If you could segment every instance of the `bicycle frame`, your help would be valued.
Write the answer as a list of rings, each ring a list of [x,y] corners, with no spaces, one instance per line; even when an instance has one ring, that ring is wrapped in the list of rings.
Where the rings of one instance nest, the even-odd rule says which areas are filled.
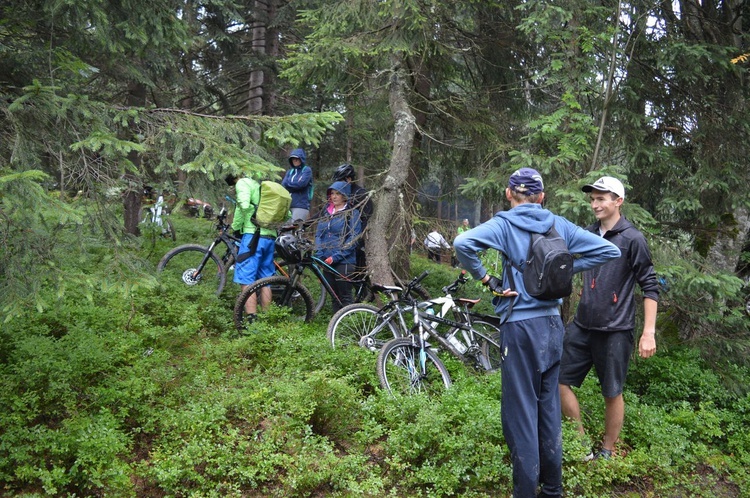
[[[430,313],[417,308],[418,319],[422,328],[444,348],[457,358],[465,362],[468,360],[467,356],[472,356],[476,353],[471,350],[471,346],[477,343],[475,335],[480,337],[498,348],[502,347],[495,340],[483,333],[473,328],[472,323],[472,318],[482,317],[468,311],[468,307],[473,301],[463,302],[464,306],[460,311],[466,319],[466,322],[460,322],[435,314]],[[450,327],[449,334],[453,334],[459,331],[464,335],[464,341],[468,347],[467,351],[464,354],[454,347],[435,327],[434,323],[446,325]]]
[[[334,274],[336,278],[346,280],[352,283],[356,289],[355,294],[355,302],[361,302],[366,296],[369,281],[368,277],[360,279],[354,279],[342,274],[319,258],[315,256],[311,255],[306,257],[301,261],[295,264],[290,274],[288,275],[293,285],[286,288],[281,302],[288,302],[291,297],[293,287],[300,282],[303,273],[306,267],[310,269],[323,286],[326,292],[337,302],[339,306],[343,305],[340,298],[336,293],[324,275],[324,271],[328,271]]]

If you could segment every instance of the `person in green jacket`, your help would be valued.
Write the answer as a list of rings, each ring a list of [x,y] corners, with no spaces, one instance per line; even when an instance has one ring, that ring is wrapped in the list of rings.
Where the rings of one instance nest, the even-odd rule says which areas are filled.
[[[225,179],[228,185],[235,185],[235,195],[236,203],[232,227],[236,236],[241,236],[241,241],[235,266],[233,281],[241,285],[242,290],[257,280],[274,275],[275,271],[274,260],[274,249],[277,232],[272,229],[261,228],[258,240],[253,240],[256,228],[252,221],[253,216],[260,199],[260,184],[251,178],[245,177],[241,178],[231,175]],[[246,301],[246,313],[247,319],[250,323],[255,320],[257,311],[257,300],[255,295]],[[266,287],[261,290],[260,300],[262,308],[268,307],[272,297],[270,287]]]

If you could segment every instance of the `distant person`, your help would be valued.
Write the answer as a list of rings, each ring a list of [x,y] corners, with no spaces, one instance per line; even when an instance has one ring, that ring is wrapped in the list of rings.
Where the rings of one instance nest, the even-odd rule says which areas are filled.
[[[469,224],[469,219],[464,218],[461,225],[458,226],[457,231],[457,236],[467,231],[471,228]],[[452,267],[456,268],[460,266],[454,251],[451,256],[451,263]]]
[[[543,208],[545,194],[542,176],[535,169],[523,168],[511,174],[505,195],[511,206],[510,210],[498,212],[488,221],[456,237],[454,244],[459,262],[473,277],[489,287],[495,296],[493,302],[497,314],[507,320],[501,327],[502,374],[501,412],[503,433],[510,450],[513,478],[513,497],[562,497],[562,426],[559,391],[557,386],[564,329],[560,313],[561,299],[541,300],[529,295],[524,286],[523,275],[514,265],[522,266],[527,256],[531,233],[546,233],[553,225],[565,241],[570,252],[578,257],[574,260],[573,269],[578,272],[598,266],[619,256],[619,250],[614,245]],[[516,265],[506,264],[501,278],[489,274],[478,254],[490,248],[499,251]],[[508,273],[513,272],[516,289],[510,289]],[[512,312],[506,317],[512,303]]]
[[[441,253],[443,249],[451,249],[451,246],[439,232],[438,227],[434,227],[432,231],[427,236],[424,241],[424,244],[427,250],[429,259],[440,263],[441,259]]]
[[[313,181],[312,170],[306,163],[306,155],[303,149],[299,148],[293,150],[288,158],[290,166],[285,175],[281,183],[290,193],[292,197],[291,207],[292,217],[292,221],[305,220],[309,217],[313,187]]]
[[[361,235],[357,243],[357,259],[356,266],[361,269],[366,268],[365,243],[367,223],[373,212],[373,205],[372,201],[368,196],[368,191],[364,188],[355,182],[356,174],[354,168],[351,164],[344,163],[335,170],[332,180],[335,182],[340,181],[345,181],[350,185],[351,193],[348,202],[349,209],[359,209],[361,222]]]
[[[469,220],[465,218],[464,218],[461,225],[457,228],[457,235],[459,235],[470,229]]]
[[[315,255],[333,268],[341,275],[348,276],[356,271],[356,241],[361,232],[360,214],[358,209],[351,209],[347,206],[350,193],[350,185],[344,181],[336,181],[327,190],[328,203],[317,218],[318,223],[315,238],[316,249]],[[349,281],[338,276],[333,271],[324,271],[325,278],[340,298],[342,306],[353,303],[353,286]],[[333,299],[333,312],[339,311],[340,307],[337,302]]]
[[[237,235],[242,236],[235,265],[233,281],[241,285],[242,290],[259,279],[271,276],[275,274],[274,257],[274,246],[277,233],[273,229],[260,228],[260,237],[253,240],[256,229],[252,219],[260,199],[260,183],[250,178],[241,178],[231,175],[226,178],[227,184],[235,187],[235,197],[236,203],[234,215],[231,227]],[[245,304],[246,320],[251,324],[257,317],[257,297],[255,293]],[[271,287],[264,287],[260,293],[261,307],[265,308],[271,303]]]
[[[571,386],[580,387],[593,365],[598,378],[605,403],[605,429],[601,449],[588,455],[586,460],[611,457],[623,425],[625,408],[622,392],[634,344],[634,331],[636,323],[636,304],[634,292],[636,282],[643,293],[644,324],[639,344],[639,355],[644,358],[650,358],[656,351],[655,330],[659,286],[646,238],[619,212],[626,196],[624,186],[616,178],[605,176],[581,189],[589,195],[591,207],[597,221],[585,229],[620,248],[621,257],[593,270],[583,272],[583,287],[575,318],[566,328],[560,371],[559,386],[563,414],[577,422],[579,433],[584,434],[579,403]]]

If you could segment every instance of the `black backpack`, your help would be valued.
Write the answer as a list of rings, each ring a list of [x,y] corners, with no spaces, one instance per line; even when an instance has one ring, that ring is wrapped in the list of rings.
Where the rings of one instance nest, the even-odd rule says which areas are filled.
[[[523,274],[524,287],[529,295],[540,300],[553,300],[566,297],[572,293],[573,271],[573,257],[568,250],[566,242],[558,233],[553,225],[547,233],[530,233],[530,241],[526,259],[521,267],[516,265],[506,257],[511,266]],[[516,290],[515,283],[512,270],[508,270],[508,279],[511,289]],[[515,299],[510,304],[505,321],[510,317]]]
[[[566,242],[558,233],[553,225],[547,233],[531,233],[529,248],[523,269],[510,263],[523,274],[524,287],[530,296],[543,300],[551,300],[567,297],[572,293],[573,271],[573,257],[568,250]],[[510,284],[514,286],[512,271],[509,275]]]

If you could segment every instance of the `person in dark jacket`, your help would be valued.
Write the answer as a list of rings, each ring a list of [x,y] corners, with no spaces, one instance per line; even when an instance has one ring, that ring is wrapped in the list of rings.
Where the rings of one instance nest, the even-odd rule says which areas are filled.
[[[341,276],[348,276],[355,271],[356,259],[357,239],[361,233],[360,210],[348,208],[348,199],[350,195],[350,185],[342,180],[334,183],[327,190],[328,203],[317,218],[318,223],[315,238],[316,250],[315,255],[338,272]],[[331,271],[324,271],[326,279],[341,301],[341,306],[333,299],[333,312],[338,311],[341,307],[353,303],[353,287],[350,282]]]
[[[455,237],[454,246],[458,260],[467,271],[492,291],[496,314],[508,319],[501,327],[502,375],[501,407],[502,429],[510,451],[513,468],[513,497],[521,498],[562,496],[562,423],[558,385],[558,376],[564,328],[560,314],[561,300],[540,300],[529,295],[524,286],[522,273],[514,266],[522,267],[527,255],[531,233],[546,233],[553,225],[565,241],[570,252],[578,256],[573,263],[574,272],[591,269],[619,256],[619,250],[614,245],[543,208],[545,193],[541,175],[532,168],[522,168],[511,175],[505,194],[511,205],[511,210],[497,212],[490,220]],[[517,265],[507,265],[502,278],[490,275],[477,254],[490,248],[501,252]],[[515,289],[509,289],[508,272],[514,272]],[[507,318],[511,300],[515,301],[511,312]]]
[[[605,431],[600,450],[589,454],[585,459],[610,458],[623,425],[624,413],[623,387],[633,348],[636,311],[634,289],[637,282],[643,294],[644,316],[643,330],[639,342],[639,355],[645,359],[656,353],[655,326],[659,292],[657,279],[645,237],[619,211],[625,197],[624,185],[615,178],[605,176],[581,189],[589,194],[592,209],[598,221],[585,229],[617,245],[621,253],[619,258],[593,270],[584,272],[582,293],[574,320],[567,326],[560,369],[559,386],[563,414],[577,422],[579,433],[584,434],[579,404],[571,385],[579,388],[593,365],[597,374],[605,401]]]
[[[373,204],[371,199],[369,198],[367,190],[355,182],[356,175],[354,167],[348,163],[344,163],[337,167],[332,178],[333,182],[340,181],[344,181],[349,184],[351,191],[351,195],[348,204],[350,209],[358,209],[360,214],[362,233],[357,245],[357,259],[356,266],[360,269],[366,268],[365,244],[367,223],[373,212]]]
[[[282,181],[282,185],[290,192],[292,199],[290,208],[292,213],[292,221],[302,220],[306,220],[309,216],[312,195],[313,183],[312,169],[306,164],[306,155],[303,149],[299,148],[293,150],[288,158],[290,166],[285,175]]]

